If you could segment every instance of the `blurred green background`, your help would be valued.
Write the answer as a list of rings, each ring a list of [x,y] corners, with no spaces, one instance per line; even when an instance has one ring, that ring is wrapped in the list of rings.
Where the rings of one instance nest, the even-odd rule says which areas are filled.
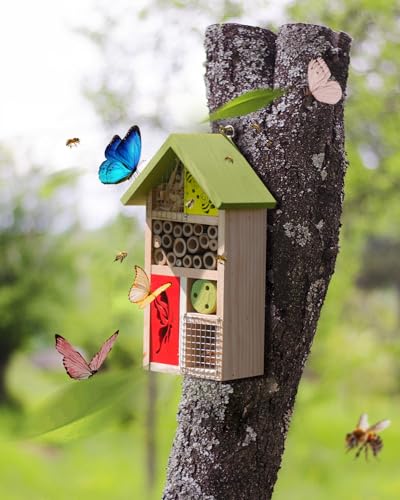
[[[28,150],[44,136],[40,130],[25,138],[5,139],[0,143],[0,253],[0,498],[9,500],[118,499],[160,499],[168,456],[175,430],[181,378],[142,372],[142,315],[126,298],[133,279],[133,265],[143,262],[142,213],[120,208],[118,198],[126,187],[108,190],[100,185],[92,198],[88,187],[97,185],[97,168],[102,159],[102,149],[113,133],[123,133],[133,122],[141,125],[149,159],[168,133],[178,130],[196,131],[205,112],[202,72],[204,27],[214,22],[241,22],[272,28],[287,22],[312,22],[350,33],[353,41],[345,114],[349,163],[339,259],[322,313],[312,351],[301,383],[274,499],[400,499],[399,459],[400,375],[400,254],[399,45],[400,3],[396,0],[307,0],[295,2],[177,1],[150,0],[136,3],[122,1],[116,6],[103,1],[89,2],[92,15],[81,17],[78,7],[69,26],[70,37],[91,45],[97,54],[98,72],[82,75],[82,94],[98,119],[97,132],[101,149],[84,152],[91,161],[83,160],[85,136],[68,165],[58,165],[49,149],[44,149],[41,162],[32,161]],[[54,332],[64,336],[90,356],[118,327],[121,334],[101,374],[85,382],[73,382],[66,376],[54,345]],[[368,412],[371,422],[389,417],[393,425],[383,433],[384,448],[378,460],[356,460],[344,450],[344,435],[352,430],[361,412]],[[112,262],[119,249],[130,253],[122,264]],[[46,15],[46,1],[36,3],[40,18]]]

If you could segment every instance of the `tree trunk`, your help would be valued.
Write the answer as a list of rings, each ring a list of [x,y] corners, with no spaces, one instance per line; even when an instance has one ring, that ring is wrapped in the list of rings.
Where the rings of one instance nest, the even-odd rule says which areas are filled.
[[[178,418],[178,428],[169,461],[164,499],[270,499],[276,481],[299,382],[314,336],[320,312],[334,268],[337,252],[346,165],[344,147],[343,101],[334,106],[320,103],[306,95],[308,62],[313,58],[323,57],[341,87],[345,90],[349,60],[350,37],[321,26],[294,24],[283,26],[277,35],[260,28],[230,24],[209,26],[206,33],[207,68],[206,79],[209,108],[214,110],[226,101],[251,89],[274,86],[286,89],[287,94],[268,108],[247,116],[225,121],[235,127],[234,141],[278,201],[278,209],[269,211],[267,235],[266,351],[264,376],[227,383],[204,381],[185,376]],[[214,123],[212,131],[218,131],[218,123]]]

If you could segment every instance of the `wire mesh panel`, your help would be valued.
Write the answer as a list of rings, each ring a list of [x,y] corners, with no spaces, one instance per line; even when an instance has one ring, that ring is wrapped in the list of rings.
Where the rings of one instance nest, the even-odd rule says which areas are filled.
[[[183,319],[183,338],[181,368],[182,373],[184,373],[204,378],[220,380],[222,371],[222,321],[220,317],[209,315],[203,315],[192,313],[186,313]]]

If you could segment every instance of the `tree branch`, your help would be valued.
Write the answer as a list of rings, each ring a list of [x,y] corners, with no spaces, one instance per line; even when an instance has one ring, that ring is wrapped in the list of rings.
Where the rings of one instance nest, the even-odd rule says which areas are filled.
[[[284,25],[277,35],[259,28],[231,24],[210,26],[206,33],[207,68],[206,81],[209,106],[211,111],[244,91],[274,85],[288,90],[287,94],[269,108],[251,115],[223,122],[233,125],[236,131],[235,142],[278,201],[278,209],[269,211],[268,226],[265,375],[261,377],[225,383],[212,382],[185,377],[178,418],[178,428],[169,462],[164,499],[266,499],[271,497],[280,464],[298,385],[311,346],[320,312],[336,261],[343,195],[343,183],[346,166],[344,147],[343,102],[334,106],[321,104],[303,94],[307,84],[307,67],[310,59],[322,56],[337,80],[345,90],[349,60],[350,37],[343,33],[336,33],[325,27],[300,24]],[[219,130],[216,122],[212,130]]]

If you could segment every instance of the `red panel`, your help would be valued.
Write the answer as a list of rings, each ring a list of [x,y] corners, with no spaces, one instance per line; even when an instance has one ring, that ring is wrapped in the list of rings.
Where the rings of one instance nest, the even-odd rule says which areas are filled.
[[[153,290],[167,282],[173,283],[168,289],[160,294],[150,305],[150,362],[161,363],[171,365],[178,366],[179,362],[179,311],[180,289],[180,279],[177,277],[173,277],[157,275],[151,275],[151,289]]]

